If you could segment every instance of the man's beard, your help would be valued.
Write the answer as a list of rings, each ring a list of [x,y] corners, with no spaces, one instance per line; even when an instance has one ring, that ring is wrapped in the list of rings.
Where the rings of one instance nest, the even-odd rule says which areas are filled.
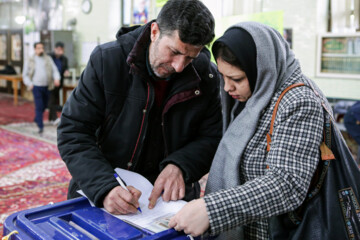
[[[161,64],[156,67],[151,65],[150,65],[153,72],[158,78],[166,78],[170,76],[171,74],[175,72],[174,68],[164,65]],[[164,75],[166,76],[162,75],[155,70],[160,67],[165,68],[168,73],[169,74]]]

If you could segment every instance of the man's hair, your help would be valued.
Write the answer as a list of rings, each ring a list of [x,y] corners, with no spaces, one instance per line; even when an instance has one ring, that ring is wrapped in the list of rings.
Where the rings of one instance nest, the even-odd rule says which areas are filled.
[[[41,42],[35,42],[33,46],[34,46],[34,50],[38,44],[40,44],[44,46],[45,45]]]
[[[63,48],[65,47],[65,44],[64,43],[59,41],[60,42],[56,42],[55,47],[56,48],[60,47]]]
[[[243,70],[243,68],[239,62],[237,58],[234,54],[224,43],[220,42],[215,42],[212,48],[212,50],[215,60],[216,60],[219,58],[228,63],[231,65],[238,67],[241,70]]]
[[[198,46],[203,46],[209,44],[215,36],[214,31],[215,22],[213,16],[209,10],[201,1],[197,0],[169,0],[163,7],[160,12],[156,20],[160,30],[160,35],[164,34],[171,35],[173,31],[178,30],[180,40],[185,43]]]

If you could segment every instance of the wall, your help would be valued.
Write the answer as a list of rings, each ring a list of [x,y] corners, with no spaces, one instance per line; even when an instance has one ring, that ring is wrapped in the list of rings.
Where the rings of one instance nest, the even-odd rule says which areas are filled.
[[[238,14],[250,14],[261,11],[273,11],[284,10],[284,28],[292,28],[293,32],[293,49],[301,64],[303,72],[317,83],[328,97],[356,99],[360,99],[360,79],[342,79],[324,78],[316,77],[317,41],[318,34],[326,32],[326,24],[327,0],[308,0],[298,1],[276,0],[264,0],[260,1],[246,0],[203,0],[204,4],[208,6],[215,18]],[[75,29],[75,41],[77,61],[81,64],[80,69],[84,68],[86,62],[82,57],[84,44],[90,47],[94,44],[115,40],[115,35],[120,26],[121,8],[120,4],[121,0],[92,0],[93,6],[91,13],[87,15],[81,12],[81,4],[82,0],[63,0],[64,6],[64,29],[67,29],[67,21],[75,17],[77,21]],[[152,0],[153,5],[156,0]]]
[[[88,58],[92,48],[99,44],[115,40],[115,36],[120,27],[121,0],[92,0],[92,9],[90,13],[86,14],[81,11],[81,6],[82,0],[63,0],[64,8],[64,29],[69,29],[68,21],[75,18],[77,23],[74,28],[75,53],[77,61],[79,64],[78,70],[82,70],[86,65]]]
[[[204,4],[208,6],[210,10],[216,18],[232,15],[241,14],[252,14],[258,12],[278,11],[281,10],[284,12],[284,28],[291,28],[293,31],[293,50],[296,56],[299,60],[303,71],[306,75],[315,81],[323,91],[327,97],[351,99],[360,99],[360,79],[344,79],[332,78],[316,77],[317,51],[317,40],[318,34],[325,33],[327,29],[327,6],[328,0],[305,0],[299,1],[277,0],[244,0],[240,1],[236,0],[203,0]],[[224,7],[224,3],[231,7],[230,13],[228,8]],[[341,4],[343,0],[337,0]]]
[[[360,99],[360,79],[344,79],[324,78],[316,77],[317,42],[317,34],[326,32],[326,23],[327,1],[323,0],[315,1],[311,0],[293,1],[281,0],[263,0],[263,11],[267,11],[284,10],[284,28],[293,28],[293,49],[297,58],[299,59],[303,72],[315,81],[323,91],[327,97],[351,99]]]

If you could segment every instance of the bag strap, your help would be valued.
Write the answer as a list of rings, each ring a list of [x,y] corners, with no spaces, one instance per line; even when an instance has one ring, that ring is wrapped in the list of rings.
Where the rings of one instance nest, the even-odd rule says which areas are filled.
[[[326,116],[331,114],[330,113],[326,107],[324,103],[322,103],[323,108],[327,111],[324,113],[325,117],[324,135],[324,139],[320,147],[321,155],[321,159],[325,161],[328,160],[332,160],[336,158],[331,150],[331,120]],[[277,112],[278,107],[284,95],[290,90],[297,87],[304,86],[306,85],[303,83],[297,83],[288,87],[282,92],[277,101],[273,111],[271,123],[270,128],[270,130],[266,137],[267,139],[267,150],[269,153],[271,146],[271,139],[273,131],[273,127],[275,120]],[[314,93],[318,96],[319,96],[317,92]],[[313,87],[312,89],[315,91]]]
[[[322,186],[329,167],[331,160],[335,160],[335,156],[331,150],[331,127],[333,119],[331,113],[327,107],[324,101],[321,101],[321,106],[325,109],[324,114],[324,118],[325,120],[323,130],[324,137],[322,142],[320,146],[321,159],[323,160],[321,165],[319,164],[312,178],[308,193],[304,202],[298,209],[288,212],[288,216],[292,223],[298,226],[301,222],[303,213],[302,212],[305,201],[309,201],[311,199],[319,193]],[[267,133],[267,151],[270,152],[271,142],[271,137],[273,132],[273,128],[279,103],[283,97],[290,89],[301,86],[307,86],[303,83],[298,83],[290,86],[283,91],[279,97],[274,108],[269,133]],[[310,85],[311,90],[312,89],[316,96],[320,98],[319,94],[311,84],[309,81]],[[265,166],[268,170],[269,165]]]
[[[277,110],[281,100],[286,93],[290,90],[297,87],[304,86],[306,85],[303,83],[297,83],[288,87],[282,92],[277,101],[275,107],[273,111],[271,123],[270,127],[270,131],[271,132],[267,133],[267,150],[269,153],[270,149],[271,143],[271,138],[273,131],[273,127],[275,120],[277,112]]]
[[[323,139],[324,139],[320,146],[321,159],[324,161],[330,160],[334,160],[335,158],[335,157],[331,149],[331,121],[329,117],[327,112],[324,112],[324,117],[325,121],[324,126],[324,135]]]
[[[325,101],[324,101],[319,93],[314,86],[312,82],[313,81],[307,81],[308,86],[311,88],[314,93],[318,98],[323,108],[327,112],[328,116],[325,118],[329,118],[332,123],[335,123],[336,121],[333,116],[332,112],[325,103]]]

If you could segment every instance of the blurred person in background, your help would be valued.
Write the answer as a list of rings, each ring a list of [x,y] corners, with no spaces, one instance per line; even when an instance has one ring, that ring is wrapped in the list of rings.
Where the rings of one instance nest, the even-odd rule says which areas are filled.
[[[39,128],[38,133],[42,135],[44,126],[43,121],[43,114],[48,104],[50,93],[56,86],[60,86],[60,75],[58,70],[54,62],[51,57],[44,52],[44,46],[42,42],[38,42],[34,44],[35,54],[28,59],[24,64],[23,79],[25,85],[33,92],[35,107],[35,118],[34,120]]]
[[[70,75],[68,69],[68,60],[66,56],[64,54],[65,46],[63,42],[57,42],[55,45],[54,51],[48,54],[50,55],[53,60],[60,74],[60,85],[55,87],[51,92],[49,102],[49,121],[55,123],[53,124],[57,124],[60,119],[57,116],[57,112],[61,110],[61,106],[59,104],[59,92],[62,87],[64,83],[64,77],[66,77]]]

